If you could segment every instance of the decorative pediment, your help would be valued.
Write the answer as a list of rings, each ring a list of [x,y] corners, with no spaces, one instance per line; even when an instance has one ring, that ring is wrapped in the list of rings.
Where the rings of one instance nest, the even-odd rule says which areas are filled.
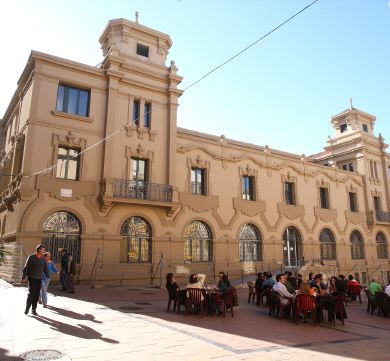
[[[141,143],[135,148],[133,147],[126,147],[126,153],[127,157],[137,157],[147,159],[152,159],[153,161],[154,154],[152,151],[148,150],[145,149]]]
[[[84,149],[86,144],[86,140],[82,138],[79,138],[72,133],[73,132],[69,130],[66,135],[53,134],[53,145],[57,147],[59,145],[61,145],[71,147],[77,147],[83,149]]]
[[[246,166],[238,168],[241,176],[245,175],[248,176],[253,176],[253,177],[257,176],[257,169],[254,168],[250,166],[249,162]]]

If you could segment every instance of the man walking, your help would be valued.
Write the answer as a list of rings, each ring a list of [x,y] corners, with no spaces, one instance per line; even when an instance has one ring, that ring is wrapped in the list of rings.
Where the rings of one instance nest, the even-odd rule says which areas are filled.
[[[27,298],[25,313],[27,315],[31,306],[32,310],[32,314],[36,316],[37,314],[36,310],[40,292],[43,274],[49,279],[49,272],[46,261],[43,256],[45,252],[45,246],[41,244],[36,247],[36,253],[29,256],[26,261],[25,265],[23,269],[22,282],[26,282],[26,276],[28,279],[28,288],[29,290]]]

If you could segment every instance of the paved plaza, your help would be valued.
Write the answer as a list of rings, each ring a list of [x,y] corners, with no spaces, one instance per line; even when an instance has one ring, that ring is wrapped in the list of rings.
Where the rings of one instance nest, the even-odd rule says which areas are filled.
[[[247,289],[238,289],[239,305],[235,310],[234,319],[230,315],[212,317],[206,316],[166,313],[167,290],[149,287],[91,288],[79,285],[75,294],[60,293],[58,286],[53,286],[49,295],[49,308],[38,307],[38,317],[23,314],[27,292],[27,288],[13,287],[0,280],[1,313],[0,318],[0,361],[20,360],[23,353],[35,350],[47,350],[60,351],[63,355],[59,360],[191,360],[367,360],[390,360],[389,344],[390,336],[390,318],[367,315],[365,311],[366,303],[350,305],[347,309],[348,319],[344,328],[338,321],[335,328],[327,323],[315,327],[310,323],[301,323],[297,326],[288,320],[281,321],[269,317],[265,307],[247,303]]]

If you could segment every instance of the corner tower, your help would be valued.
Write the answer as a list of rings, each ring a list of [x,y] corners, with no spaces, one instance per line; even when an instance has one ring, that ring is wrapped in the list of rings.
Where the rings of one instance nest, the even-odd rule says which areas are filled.
[[[107,101],[106,138],[121,128],[122,133],[112,141],[105,142],[103,170],[103,180],[104,188],[102,192],[103,208],[109,206],[117,196],[119,184],[127,184],[126,188],[133,181],[172,187],[175,189],[175,165],[178,97],[182,94],[177,85],[183,80],[177,73],[176,63],[172,60],[169,67],[165,65],[172,41],[168,35],[140,24],[137,15],[135,22],[120,18],[109,21],[99,39],[104,58],[100,66],[106,71],[107,81]]]
[[[388,146],[381,135],[375,137],[374,128],[376,117],[370,114],[352,107],[352,100],[349,108],[329,119],[335,131],[335,136],[328,138],[327,144],[323,152],[312,156],[313,161],[327,166],[332,166],[347,171],[360,173],[364,176],[365,190],[365,208],[370,212],[379,212],[388,211],[390,206],[389,187],[389,169],[388,154],[385,152]]]

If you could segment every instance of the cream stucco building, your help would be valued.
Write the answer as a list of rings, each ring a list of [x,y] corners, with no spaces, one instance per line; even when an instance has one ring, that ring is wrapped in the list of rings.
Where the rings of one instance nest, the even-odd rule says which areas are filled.
[[[168,35],[123,18],[109,21],[99,40],[105,57],[100,66],[95,67],[33,51],[19,80],[17,89],[0,124],[1,174],[0,228],[2,241],[7,248],[18,244],[20,252],[1,269],[3,278],[13,278],[27,254],[33,251],[36,244],[44,243],[58,261],[58,249],[66,246],[77,258],[81,283],[93,279],[106,284],[145,284],[171,270],[179,279],[187,278],[189,273],[204,272],[211,278],[222,269],[232,278],[261,271],[298,270],[306,274],[312,270],[329,274],[354,273],[364,282],[374,273],[386,282],[390,272],[387,243],[390,236],[389,155],[382,137],[374,135],[375,117],[352,107],[331,118],[335,132],[322,153],[307,157],[177,127],[177,107],[181,91],[178,87],[182,80],[173,61],[166,67],[166,58],[172,42]]]

